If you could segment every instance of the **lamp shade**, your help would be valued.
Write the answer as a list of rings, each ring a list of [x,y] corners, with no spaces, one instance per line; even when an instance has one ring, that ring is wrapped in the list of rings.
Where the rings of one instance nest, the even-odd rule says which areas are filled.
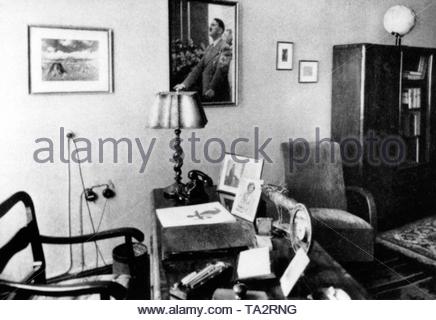
[[[147,127],[154,128],[166,128],[170,129],[187,128],[203,128],[207,123],[207,119],[199,98],[197,92],[181,91],[176,92],[161,92],[157,94],[149,115],[149,119]]]
[[[413,10],[405,6],[401,5],[397,5],[392,7],[387,10],[384,16],[384,27],[386,31],[392,34],[398,34],[399,36],[403,36],[409,32],[414,27],[416,20],[416,16]]]

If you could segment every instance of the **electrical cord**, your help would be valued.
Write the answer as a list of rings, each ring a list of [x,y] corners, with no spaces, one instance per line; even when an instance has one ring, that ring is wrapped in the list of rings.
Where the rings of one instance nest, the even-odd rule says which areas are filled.
[[[72,236],[72,219],[71,206],[72,198],[71,200],[72,191],[71,180],[72,182],[71,175],[71,163],[70,159],[71,151],[71,139],[69,136],[68,138],[67,150],[68,154],[67,166],[68,184],[68,231],[70,239]],[[70,265],[66,272],[67,273],[68,273],[72,270],[73,266],[73,245],[69,244]]]
[[[71,145],[72,135],[67,135],[67,186],[68,184],[67,191],[67,202],[68,224],[68,234],[71,239],[72,236],[72,212],[71,208],[72,200],[72,190],[71,167]],[[66,271],[57,276],[67,275],[72,271],[74,262],[73,261],[73,244],[69,244],[69,266]]]
[[[81,166],[81,161],[78,150],[77,144],[75,140],[73,140],[74,145],[77,156],[77,160],[79,170],[79,174],[83,190],[80,196],[80,231],[82,236],[83,234],[83,208],[82,210],[83,202],[83,196],[85,192],[86,188],[84,181],[84,180],[83,174]],[[88,201],[85,201],[88,213],[90,220],[92,231],[95,235],[96,231],[92,217],[91,210]],[[97,241],[93,241],[95,246],[97,265],[98,263],[98,256],[100,255],[105,266],[107,264],[106,263],[99,247],[97,243]],[[82,260],[81,262],[82,266],[82,270],[83,272],[85,266],[84,263],[84,245],[82,242],[81,247]]]
[[[73,142],[75,146],[75,150],[77,154],[78,165],[80,178],[83,190],[83,194],[84,193],[86,188],[85,186],[83,174],[81,166],[81,160],[78,151],[77,143],[73,140]],[[88,202],[86,200],[86,204],[88,211],[88,212],[91,217],[91,212],[90,207]],[[95,228],[92,218],[91,220],[91,225],[93,233],[95,233]]]
[[[67,154],[68,152],[67,161],[67,186],[68,184],[67,190],[68,188],[67,195],[67,199],[68,205],[67,203],[68,223],[68,232],[70,239],[72,236],[72,212],[71,208],[72,198],[71,200],[72,191],[71,180],[72,182],[71,175],[71,160],[70,156],[71,152],[71,141],[72,137],[67,135]],[[69,266],[66,271],[56,276],[61,276],[69,274],[73,268],[73,245],[69,243]]]
[[[105,214],[106,207],[108,203],[108,202],[107,198],[106,200],[103,207],[102,212],[100,216],[99,223],[98,223],[96,231],[99,232],[102,221]]]
[[[83,235],[84,233],[84,229],[83,208],[83,201],[88,202],[84,199],[85,191],[83,190],[80,196],[79,217],[79,222],[80,222],[79,226],[80,234]],[[107,264],[106,263],[102,253],[97,243],[97,241],[93,241],[95,246],[96,252],[96,267],[98,267],[98,256],[100,256],[102,261],[105,266]],[[80,243],[81,249],[81,271],[85,271],[85,257],[84,250],[85,246],[84,243]],[[93,225],[93,220],[90,211],[88,211],[91,222]],[[98,230],[92,232],[94,233],[94,234],[99,231]]]
[[[100,217],[97,227],[96,232],[99,232],[101,224],[103,220],[105,213],[106,207],[108,203],[108,202],[107,198],[106,200],[103,207]],[[98,255],[96,255],[96,269],[98,266]],[[105,263],[103,256],[101,257],[104,265],[106,265],[106,261]]]
[[[79,229],[80,235],[83,235],[83,201],[84,191],[82,191],[81,195],[80,193],[80,197],[79,215]],[[81,270],[82,272],[85,268],[85,263],[84,248],[84,244],[83,241],[80,245],[81,251]]]

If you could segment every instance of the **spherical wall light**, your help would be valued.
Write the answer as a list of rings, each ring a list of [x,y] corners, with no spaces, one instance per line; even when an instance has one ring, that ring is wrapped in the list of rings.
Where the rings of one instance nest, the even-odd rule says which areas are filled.
[[[415,25],[416,21],[416,15],[413,10],[405,6],[401,5],[397,5],[392,7],[387,10],[384,16],[384,27],[386,31],[392,34],[396,37],[397,44],[401,44],[401,37],[405,35],[410,32]]]

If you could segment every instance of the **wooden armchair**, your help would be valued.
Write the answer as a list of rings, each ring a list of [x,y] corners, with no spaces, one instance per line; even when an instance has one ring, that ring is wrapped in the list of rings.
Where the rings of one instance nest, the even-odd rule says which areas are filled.
[[[42,244],[51,244],[55,245],[76,244],[101,240],[118,237],[124,237],[127,245],[132,249],[130,253],[133,257],[132,237],[141,243],[145,239],[142,232],[134,228],[120,228],[86,235],[70,237],[55,237],[40,235],[37,223],[33,202],[31,198],[26,192],[21,191],[16,193],[0,204],[0,219],[6,215],[17,204],[21,202],[25,208],[27,224],[23,227],[4,245],[0,249],[0,276],[9,260],[16,254],[30,245],[33,257],[33,270],[20,282],[9,281],[0,279],[0,297],[8,299],[30,299],[35,296],[58,297],[69,297],[82,295],[99,294],[101,299],[108,299],[112,297],[116,299],[126,299],[129,290],[120,283],[111,280],[101,281],[84,281],[83,277],[103,273],[111,273],[110,268],[101,268],[64,276],[51,279],[47,279],[45,270],[46,264]],[[60,285],[54,283],[67,280],[73,282],[78,279],[79,284],[66,284]]]
[[[372,195],[364,189],[359,187],[346,187],[344,181],[340,147],[338,143],[325,141],[318,144],[314,143],[296,144],[291,147],[288,142],[281,145],[284,158],[286,183],[292,197],[310,208],[314,224],[314,237],[332,256],[341,261],[373,261],[376,227],[376,206]]]

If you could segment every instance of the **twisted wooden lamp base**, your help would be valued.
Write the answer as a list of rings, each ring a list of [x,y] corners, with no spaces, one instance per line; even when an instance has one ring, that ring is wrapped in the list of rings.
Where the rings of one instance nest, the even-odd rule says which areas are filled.
[[[183,165],[183,150],[181,146],[181,141],[180,137],[181,129],[175,129],[175,133],[176,137],[174,141],[174,148],[175,152],[173,155],[174,164],[175,178],[175,183],[169,186],[164,189],[164,196],[168,198],[176,198],[179,193],[180,189],[183,185],[181,181],[182,179],[181,175],[183,171],[181,169]]]

